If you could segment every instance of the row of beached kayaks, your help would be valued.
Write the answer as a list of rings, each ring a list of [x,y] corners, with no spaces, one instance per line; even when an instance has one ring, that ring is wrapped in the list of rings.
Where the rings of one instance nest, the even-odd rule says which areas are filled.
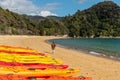
[[[62,64],[62,63],[59,59],[55,59],[50,56],[45,54],[29,48],[17,47],[12,46],[0,45],[0,80],[92,80],[92,78],[90,77],[74,78],[70,76],[72,76],[78,72],[80,71],[76,69],[71,69],[67,68],[70,66],[66,65]]]

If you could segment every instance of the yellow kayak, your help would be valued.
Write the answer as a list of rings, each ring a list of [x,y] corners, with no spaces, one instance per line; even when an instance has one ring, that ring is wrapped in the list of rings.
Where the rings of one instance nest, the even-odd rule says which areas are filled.
[[[9,49],[11,50],[3,48],[2,50],[0,47],[0,53],[6,53],[13,54],[26,55],[32,55],[43,56],[47,56],[49,55],[44,55],[46,54],[38,52],[31,50],[33,51],[25,50],[19,50],[21,51],[14,49]],[[49,56],[49,57],[50,57],[51,56]]]
[[[13,62],[26,63],[37,63],[50,64],[61,64],[63,63],[59,60],[45,60],[47,61],[43,60],[38,60],[40,61],[36,60],[21,60],[9,59],[1,58],[0,60],[2,61],[9,62]]]
[[[0,47],[0,50],[7,50],[11,51],[24,52],[38,52],[38,51],[31,49],[29,49],[25,48],[27,49],[21,48],[13,48],[9,47],[11,48],[7,47],[9,48],[4,47]]]
[[[0,55],[0,57],[11,58],[24,59],[37,59],[35,60],[46,59],[44,60],[53,59],[50,57],[44,56],[32,55],[24,55],[14,54],[10,54],[1,52]]]
[[[35,50],[29,48],[17,47],[12,46],[0,45],[0,52],[6,52],[10,53],[23,54],[27,54],[40,55],[44,56],[45,54],[42,53]]]
[[[33,59],[50,59],[52,58],[48,56],[44,56],[32,55],[24,55],[16,54],[12,54],[1,52],[0,55],[0,57],[4,57],[8,58],[12,57],[17,58],[30,59],[30,58]]]
[[[43,57],[47,57],[51,58],[51,56],[50,55],[46,55],[43,53],[37,51],[29,48],[17,47],[12,46],[0,45],[0,53],[4,53],[13,54],[26,55],[30,55],[35,56],[33,55]]]
[[[4,53],[0,53],[0,60],[3,61],[10,62],[14,62],[27,63],[39,63],[52,64],[62,64],[62,62],[61,61],[57,59],[53,59],[48,57],[43,57],[37,56],[33,55],[35,56],[31,55],[27,56],[29,55],[23,55],[25,56],[21,55],[23,56],[16,54],[10,54]]]
[[[43,70],[37,69],[29,69],[28,71],[28,69],[17,67],[19,68],[13,67],[0,67],[0,75],[12,74],[16,75],[27,76],[63,76],[64,77],[71,76],[77,73],[78,71],[79,73],[79,70],[73,69],[63,69],[65,70],[61,69],[47,69]]]

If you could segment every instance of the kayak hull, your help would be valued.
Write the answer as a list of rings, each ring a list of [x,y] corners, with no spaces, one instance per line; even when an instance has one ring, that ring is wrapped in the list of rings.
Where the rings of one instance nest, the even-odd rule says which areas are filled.
[[[5,66],[12,67],[10,66],[15,67],[19,67],[26,68],[30,68],[43,69],[51,68],[58,69],[64,69],[68,68],[68,65],[62,65],[48,64],[39,64],[41,63],[35,64],[36,63],[30,64],[26,64],[15,62],[8,62],[0,61],[0,66]]]
[[[27,69],[19,67],[15,68],[17,67],[0,67],[0,75],[7,75],[8,74],[19,75],[27,77],[28,76],[36,76],[34,77],[39,76],[60,76],[64,77],[71,76],[77,73],[78,71],[79,73],[79,70],[71,69],[47,69],[43,70],[31,68],[32,69]]]
[[[84,77],[80,78],[66,77],[55,77],[57,76],[51,77],[29,77],[28,75],[28,77],[17,75],[18,76],[12,75],[3,75],[5,76],[0,76],[0,80],[92,80],[92,78],[90,77]]]

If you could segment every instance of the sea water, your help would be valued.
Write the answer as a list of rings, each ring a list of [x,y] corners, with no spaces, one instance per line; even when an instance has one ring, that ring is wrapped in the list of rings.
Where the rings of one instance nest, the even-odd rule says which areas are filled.
[[[72,49],[79,50],[87,51],[87,53],[99,56],[102,56],[111,58],[120,60],[120,38],[67,38],[65,39],[57,39],[51,40],[49,41],[54,41],[55,43],[63,46],[68,47]]]

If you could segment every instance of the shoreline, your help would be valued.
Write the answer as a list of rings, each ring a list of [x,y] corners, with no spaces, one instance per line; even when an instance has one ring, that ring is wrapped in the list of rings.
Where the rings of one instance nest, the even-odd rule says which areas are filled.
[[[119,61],[118,60],[115,60],[107,57],[102,57],[102,56],[96,56],[97,55],[89,54],[86,51],[82,51],[80,50],[79,52],[78,50],[72,49],[71,48],[68,48],[64,46],[61,46],[61,45],[57,47],[65,48],[65,49],[68,49],[77,52],[78,55],[80,53],[80,55],[85,55],[87,57],[87,56],[92,56],[94,60],[94,58],[97,58],[97,59],[103,59],[103,60],[112,61],[112,63],[116,62],[117,61],[119,63]],[[104,72],[100,74],[99,76],[101,76],[101,77],[99,77],[97,76],[97,78],[92,76],[93,77],[93,80],[108,80],[109,79],[109,80],[114,80],[116,76],[112,77],[112,78],[109,77],[107,76],[106,77],[101,76],[101,74],[104,74]],[[88,73],[86,73],[87,75],[86,76],[91,76],[89,75],[89,70]],[[104,61],[102,65],[104,65],[105,62]],[[106,72],[106,75],[110,71]],[[98,63],[96,63],[96,65],[99,64],[99,62]],[[98,73],[94,73],[94,75]],[[107,69],[106,67],[104,68],[105,69],[105,68]],[[110,67],[111,65],[109,65]],[[92,70],[94,72],[94,70]],[[112,73],[109,73],[112,74]],[[96,67],[98,67],[96,66]],[[55,38],[56,39],[56,38]],[[80,60],[81,60],[81,59]],[[100,60],[99,60],[100,61]],[[99,72],[98,72],[99,73]],[[84,76],[84,75],[83,76]],[[111,75],[110,76],[111,76]],[[108,77],[108,78],[107,77]]]
[[[51,56],[54,58],[60,59],[63,63],[64,64],[69,65],[69,68],[78,69],[81,71],[75,75],[73,76],[83,76],[92,77],[93,79],[94,80],[119,80],[120,76],[120,62],[118,61],[108,59],[94,56],[93,55],[85,54],[83,53],[85,52],[79,52],[74,50],[63,48],[58,46],[57,45],[56,50],[54,54],[51,53],[51,49],[50,44],[49,44],[45,41],[48,40],[53,39],[60,38],[62,37],[48,36],[25,36],[27,35],[23,36],[19,35],[20,36],[13,36],[15,35],[11,36],[12,35],[4,36],[0,35],[0,44],[8,45],[13,46],[15,46],[28,47],[36,50],[42,52]]]
[[[108,55],[110,56],[108,56],[104,54],[100,54],[99,52],[95,51],[86,50],[73,48],[71,47],[65,46],[58,44],[56,45],[59,47],[69,49],[80,52],[81,53],[87,54],[90,55],[97,57],[99,57],[112,60],[120,62],[120,58],[112,56]],[[51,40],[51,41],[55,39],[52,39],[48,40],[44,41],[49,44],[50,44],[50,40]],[[64,38],[54,38],[57,39],[68,39],[66,38],[62,37]]]

